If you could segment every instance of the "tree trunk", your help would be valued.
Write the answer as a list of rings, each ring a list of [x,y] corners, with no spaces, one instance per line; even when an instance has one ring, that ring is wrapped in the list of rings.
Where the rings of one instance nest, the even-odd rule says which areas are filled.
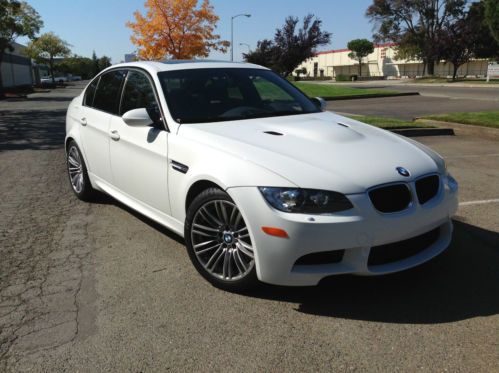
[[[0,52],[0,99],[4,98],[5,97],[5,93],[4,91],[2,75],[1,70],[1,65],[3,60],[4,54],[3,50],[1,51]]]
[[[452,80],[455,81],[456,79],[457,74],[459,66],[461,66],[456,63],[453,63],[453,76]]]
[[[359,59],[359,77],[361,77],[362,73],[361,74],[362,70],[362,59]]]
[[[427,65],[428,75],[434,76],[434,71],[435,63],[434,59],[428,59],[427,61]]]
[[[53,69],[53,58],[51,55],[49,61],[50,73],[52,78],[52,82],[55,86],[55,79]]]

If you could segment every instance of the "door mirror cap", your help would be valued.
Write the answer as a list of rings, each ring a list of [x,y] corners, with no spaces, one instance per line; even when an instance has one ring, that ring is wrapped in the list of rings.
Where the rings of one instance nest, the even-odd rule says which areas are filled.
[[[127,125],[135,127],[143,127],[150,126],[153,122],[153,121],[145,108],[139,108],[128,111],[121,116],[123,120]]]
[[[313,103],[321,110],[324,111],[326,111],[327,102],[322,98],[320,97],[315,97],[313,98],[312,99]]]

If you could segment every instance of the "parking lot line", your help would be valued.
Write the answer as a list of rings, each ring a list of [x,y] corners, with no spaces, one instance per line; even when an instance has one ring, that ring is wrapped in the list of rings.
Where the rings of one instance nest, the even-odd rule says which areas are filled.
[[[468,201],[459,203],[459,205],[460,207],[465,206],[476,205],[494,203],[499,203],[499,198],[495,199],[481,200],[472,201]]]

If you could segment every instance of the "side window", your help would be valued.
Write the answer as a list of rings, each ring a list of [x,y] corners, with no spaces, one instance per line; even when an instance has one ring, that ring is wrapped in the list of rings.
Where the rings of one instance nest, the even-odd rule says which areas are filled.
[[[93,107],[100,110],[113,114],[118,114],[118,110],[120,95],[121,86],[126,74],[125,70],[114,70],[116,71],[111,71],[101,76],[97,89],[93,103]]]
[[[97,78],[87,87],[84,98],[83,103],[84,106],[92,107],[96,89],[99,81],[99,78]]]
[[[127,79],[124,87],[122,100],[121,104],[120,115],[122,115],[128,111],[139,108],[145,108],[154,111],[159,111],[158,105],[156,99],[153,88],[148,78],[142,73],[135,71],[130,71],[127,76]]]

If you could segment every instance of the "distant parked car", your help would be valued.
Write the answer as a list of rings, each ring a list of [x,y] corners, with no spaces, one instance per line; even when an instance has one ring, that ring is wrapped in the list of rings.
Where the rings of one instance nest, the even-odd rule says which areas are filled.
[[[52,77],[49,76],[45,76],[40,79],[41,84],[49,84],[53,82]]]
[[[56,84],[63,84],[63,83],[68,81],[68,78],[64,76],[55,77],[53,80],[51,76],[45,76],[40,79],[42,85],[43,84],[50,84],[54,82],[54,80]]]
[[[68,82],[69,79],[67,77],[63,76],[58,76],[60,77],[55,77],[55,79],[56,83],[61,84],[66,83],[64,82]]]
[[[73,75],[70,77],[70,81],[81,81],[82,79],[82,77],[78,75]]]

